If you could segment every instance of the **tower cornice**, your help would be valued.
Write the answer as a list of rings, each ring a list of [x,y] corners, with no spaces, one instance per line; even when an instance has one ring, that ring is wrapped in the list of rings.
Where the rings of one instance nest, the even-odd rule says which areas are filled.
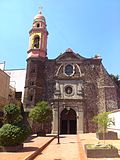
[[[47,29],[41,28],[32,28],[29,32],[29,34],[36,33],[37,32],[38,33],[42,32],[43,33],[47,33],[48,36],[48,32]]]

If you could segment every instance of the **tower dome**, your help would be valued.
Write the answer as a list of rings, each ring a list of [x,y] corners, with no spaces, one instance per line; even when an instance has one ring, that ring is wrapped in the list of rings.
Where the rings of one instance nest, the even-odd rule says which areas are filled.
[[[37,15],[34,17],[34,21],[41,21],[45,23],[46,23],[45,17],[43,16],[41,11],[39,11]]]

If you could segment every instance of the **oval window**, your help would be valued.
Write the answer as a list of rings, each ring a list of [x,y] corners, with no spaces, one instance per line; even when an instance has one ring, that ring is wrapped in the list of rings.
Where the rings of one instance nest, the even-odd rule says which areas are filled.
[[[65,66],[65,74],[67,74],[69,76],[73,74],[73,66],[69,64]]]
[[[71,86],[67,86],[65,89],[66,94],[72,94],[72,90],[73,91]]]

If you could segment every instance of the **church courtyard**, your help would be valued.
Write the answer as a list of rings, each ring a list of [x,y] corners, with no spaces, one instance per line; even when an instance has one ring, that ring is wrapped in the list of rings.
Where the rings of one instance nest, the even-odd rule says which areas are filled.
[[[120,158],[120,157],[112,158],[86,158],[86,155],[84,151],[83,146],[85,144],[94,144],[99,143],[97,142],[103,143],[103,141],[96,138],[95,133],[86,133],[88,134],[69,135],[61,135],[60,138],[60,144],[57,144],[57,138],[51,137],[36,137],[36,135],[34,135],[27,140],[24,144],[24,149],[19,152],[1,152],[0,155],[0,159],[3,160],[46,160],[89,160],[119,160]],[[120,144],[119,140],[106,140],[106,144],[112,144],[115,146],[120,150]],[[49,144],[50,140],[52,142]]]

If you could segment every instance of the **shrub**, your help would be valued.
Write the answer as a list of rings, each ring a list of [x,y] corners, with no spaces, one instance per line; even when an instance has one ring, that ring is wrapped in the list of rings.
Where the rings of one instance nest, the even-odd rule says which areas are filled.
[[[104,145],[106,144],[102,145],[104,144],[86,144],[86,148],[89,149],[118,149],[116,147],[110,144]]]
[[[40,103],[39,101],[33,109],[32,108],[29,114],[29,118],[34,121],[40,123],[44,123],[51,122],[53,117],[52,114],[52,110],[48,107],[48,103],[44,101],[41,101]]]
[[[15,146],[23,143],[29,135],[30,134],[30,130],[24,125],[23,124],[21,125],[14,125],[10,124],[6,124],[1,128],[0,129],[0,145],[3,146]]]
[[[48,103],[44,101],[41,101],[40,103],[39,101],[33,109],[32,108],[29,114],[29,118],[32,120],[33,124],[37,122],[37,123],[41,124],[41,127],[37,128],[37,131],[34,132],[38,133],[38,135],[45,135],[46,132],[44,126],[46,124],[50,125],[51,122],[53,118],[53,116],[51,108],[49,108]]]
[[[21,122],[22,121],[21,110],[20,112],[20,107],[19,107],[14,104],[9,104],[5,106],[4,109],[4,123],[8,123],[12,124]]]

